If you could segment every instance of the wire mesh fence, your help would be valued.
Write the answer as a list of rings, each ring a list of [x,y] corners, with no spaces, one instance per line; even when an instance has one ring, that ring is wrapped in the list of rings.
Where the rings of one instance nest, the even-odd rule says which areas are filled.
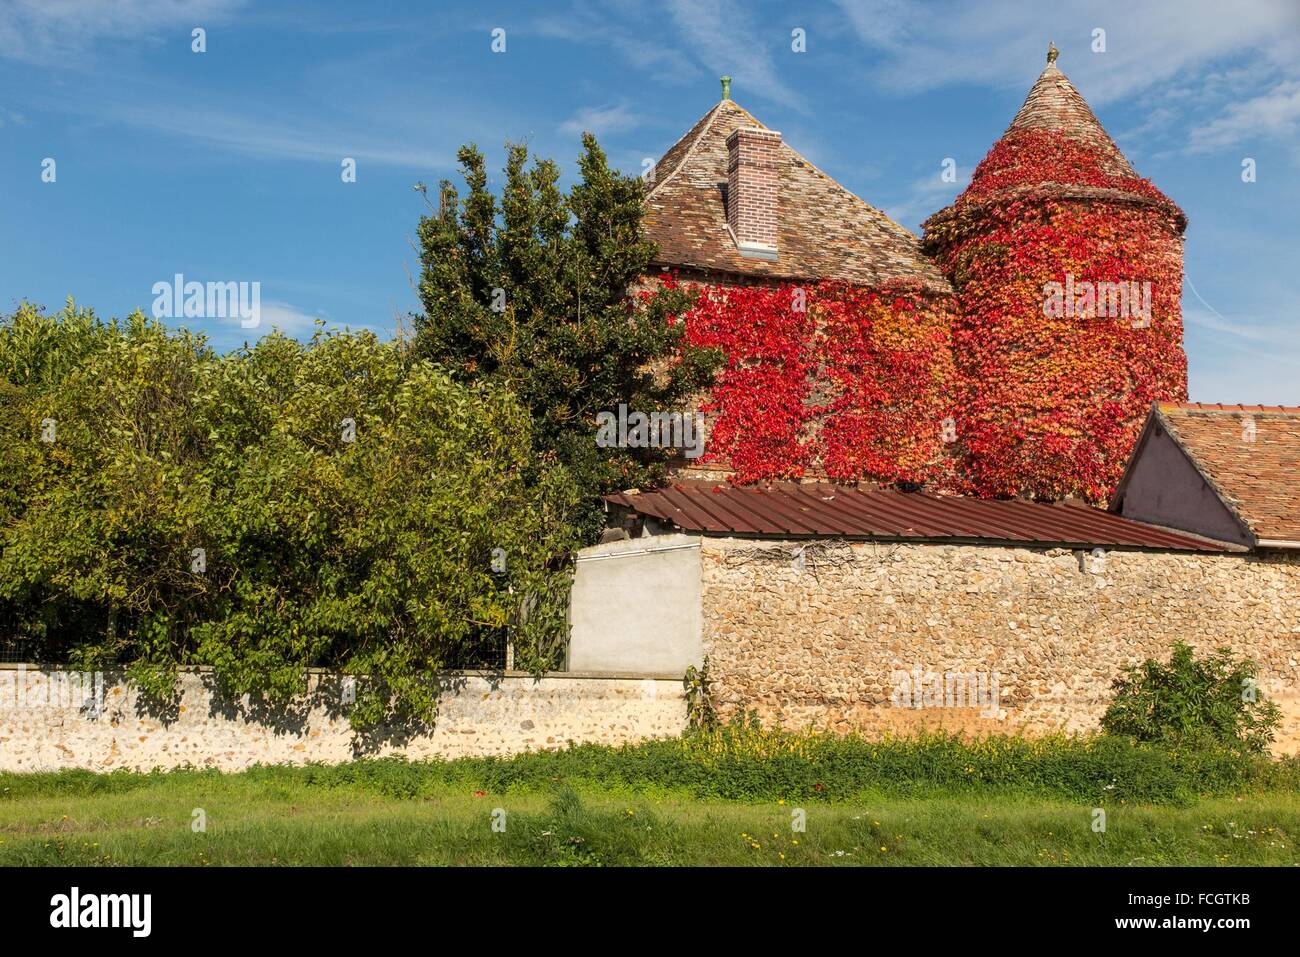
[[[33,652],[32,642],[26,639],[0,638],[0,664],[9,664],[26,663],[31,661]]]

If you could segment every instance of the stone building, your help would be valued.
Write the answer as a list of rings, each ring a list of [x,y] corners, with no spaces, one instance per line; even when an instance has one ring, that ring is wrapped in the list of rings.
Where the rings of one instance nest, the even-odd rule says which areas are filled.
[[[1185,530],[1135,520],[1122,513],[1152,507],[1147,473],[1173,468],[1149,442],[1137,450],[1127,471],[1124,498],[1109,512],[1080,503],[987,500],[820,483],[774,483],[756,488],[683,481],[661,490],[609,496],[611,524],[629,532],[629,539],[583,550],[575,579],[571,667],[622,672],[647,666],[671,674],[708,659],[713,689],[723,714],[752,710],[770,724],[877,733],[935,726],[955,730],[1037,733],[1094,730],[1121,669],[1149,658],[1167,659],[1172,642],[1184,641],[1203,652],[1226,646],[1258,663],[1261,690],[1284,710],[1278,750],[1300,751],[1300,540],[1300,509],[1292,478],[1300,469],[1300,410],[1259,425],[1267,468],[1233,471],[1220,460],[1200,466],[1216,497],[1181,499],[1177,513],[1161,516]],[[1239,517],[1250,534],[1214,539],[1223,506]],[[1170,409],[1152,415],[1155,420],[1194,418],[1179,436],[1184,442],[1206,415]]]
[[[1184,215],[1175,204],[1135,171],[1057,64],[1055,47],[1022,107],[954,203],[928,219],[919,238],[837,183],[731,98],[725,77],[723,98],[665,153],[653,169],[642,229],[660,248],[656,269],[701,286],[712,300],[739,301],[741,288],[796,289],[797,306],[778,296],[756,313],[753,296],[735,310],[734,325],[761,324],[785,337],[777,354],[739,329],[719,336],[716,309],[710,342],[722,345],[732,361],[714,393],[703,400],[716,443],[695,466],[723,475],[747,445],[773,441],[750,423],[797,419],[780,452],[739,471],[743,480],[808,476],[926,486],[988,497],[1026,495],[1047,499],[1076,495],[1102,503],[1114,488],[1151,402],[1186,400],[1186,369],[1180,309]],[[912,348],[905,370],[877,368],[882,359]],[[793,323],[787,313],[808,299],[813,318]],[[877,308],[877,298],[894,306],[864,318],[864,300]],[[860,455],[852,445],[875,445]]]
[[[726,457],[705,460],[712,473],[684,468],[667,488],[609,495],[609,540],[578,555],[570,667],[587,670],[678,672],[706,660],[722,712],[753,711],[769,723],[877,733],[923,726],[1036,733],[1095,729],[1120,670],[1186,641],[1202,652],[1226,646],[1258,663],[1261,687],[1284,711],[1279,750],[1300,751],[1300,490],[1300,408],[1189,405],[1180,308],[1184,214],[1130,165],[1057,64],[1055,48],[1021,109],[955,202],[926,221],[919,239],[826,176],[725,95],[659,162],[648,196],[644,230],[660,247],[660,268],[703,287],[713,333],[737,303],[733,324],[762,323],[760,348],[730,358],[721,389],[744,403],[713,402],[711,429],[727,414],[743,419],[733,436],[763,420],[765,389],[788,416],[792,398],[820,406],[790,450],[816,446],[816,430],[833,430],[835,415],[884,418],[913,399],[908,389],[947,388],[953,437],[940,450],[953,468],[931,470],[935,480],[903,481],[878,459],[852,481],[826,482],[826,447],[774,475],[799,481],[730,482]],[[754,290],[818,288],[828,280],[905,304],[886,317],[891,347],[926,315],[944,317],[949,366],[921,364],[857,404],[840,401],[854,380],[835,376],[844,351],[819,354],[798,337],[840,346],[835,323],[871,323],[842,309],[815,308],[812,322],[791,321],[780,310],[799,299]],[[827,379],[799,391],[780,376],[793,373]],[[847,355],[849,364],[873,361],[869,349]],[[916,451],[916,434],[892,447]],[[888,450],[890,435],[866,433]]]

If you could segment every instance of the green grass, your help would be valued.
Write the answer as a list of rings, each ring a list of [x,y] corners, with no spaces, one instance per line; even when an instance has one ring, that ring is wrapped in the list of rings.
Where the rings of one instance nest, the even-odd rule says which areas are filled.
[[[1290,794],[1207,799],[1191,807],[1123,806],[1108,810],[1105,834],[1092,831],[1092,808],[1063,802],[1024,798],[982,799],[970,796],[905,800],[865,795],[850,803],[807,807],[805,831],[794,831],[790,805],[737,803],[666,797],[634,799],[562,788],[553,794],[483,794],[448,792],[406,799],[382,796],[358,787],[317,790],[282,785],[270,779],[237,775],[158,780],[131,792],[25,798],[0,804],[0,865],[757,865],[1295,865],[1300,831],[1300,798]],[[206,833],[192,831],[192,810],[200,806],[206,814]],[[504,809],[504,832],[493,831],[494,810]]]
[[[0,776],[0,865],[837,865],[1294,865],[1300,862],[1300,798],[1295,764],[1220,754],[1187,754],[1099,739],[957,741],[943,737],[880,742],[748,730],[618,748],[589,747],[509,758],[417,763],[385,758],[337,766],[256,768],[237,774],[190,770],[151,774],[70,772]],[[1093,831],[1094,808],[1106,809],[1105,833]],[[194,809],[203,809],[206,831],[192,829]],[[504,812],[504,831],[492,828],[497,810]],[[804,813],[805,830],[794,829],[796,810]]]

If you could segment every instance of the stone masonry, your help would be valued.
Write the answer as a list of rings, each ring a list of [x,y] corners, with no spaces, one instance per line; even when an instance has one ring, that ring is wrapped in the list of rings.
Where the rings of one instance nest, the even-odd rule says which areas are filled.
[[[1095,729],[1110,697],[1110,683],[1123,667],[1151,657],[1165,659],[1177,638],[1205,651],[1225,644],[1259,663],[1260,692],[1278,702],[1286,716],[1275,750],[1290,753],[1300,750],[1300,604],[1300,556],[1214,555],[1129,551],[1092,552],[968,545],[833,542],[811,546],[800,559],[797,542],[705,537],[702,554],[703,643],[719,705],[725,714],[752,708],[767,722],[878,734],[936,727],[974,732],[1080,732]],[[996,677],[997,707],[928,706],[923,695],[897,697],[919,675]]]
[[[132,689],[108,675],[99,687],[75,674],[0,667],[0,771],[45,771],[71,767],[97,770],[196,767],[235,771],[257,764],[337,763],[359,757],[402,754],[412,759],[497,755],[561,748],[569,741],[615,744],[681,733],[687,720],[682,680],[606,675],[551,675],[538,680],[518,672],[497,676],[471,673],[443,676],[444,691],[434,729],[387,729],[367,739],[353,733],[339,702],[345,697],[338,676],[312,674],[308,695],[294,707],[265,710],[225,699],[213,689],[207,673],[182,672],[179,702],[162,714],[141,703]]]

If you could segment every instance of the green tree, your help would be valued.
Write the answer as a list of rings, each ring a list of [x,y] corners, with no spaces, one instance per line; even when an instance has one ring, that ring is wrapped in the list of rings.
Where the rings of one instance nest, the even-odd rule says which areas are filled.
[[[306,667],[326,667],[359,676],[354,722],[362,727],[390,717],[432,718],[438,695],[431,673],[463,664],[508,631],[518,666],[541,671],[563,661],[575,491],[564,470],[536,467],[528,416],[511,393],[492,383],[457,384],[438,367],[370,334],[317,333],[308,345],[273,334],[252,347],[222,357],[189,332],[172,333],[141,314],[107,325],[72,307],[55,317],[25,306],[0,324],[4,448],[0,452],[0,612],[16,633],[36,641],[43,657],[93,667],[123,663],[136,683],[158,696],[170,694],[178,664],[210,664],[225,690],[284,702],[304,689]]]
[[[596,441],[598,414],[616,413],[620,404],[644,414],[686,412],[689,399],[708,383],[720,360],[716,352],[686,347],[681,317],[693,300],[683,288],[639,289],[649,271],[656,248],[640,234],[644,185],[611,169],[593,136],[585,134],[577,181],[566,195],[559,187],[559,169],[553,161],[537,159],[529,168],[526,147],[510,145],[500,200],[489,189],[483,155],[471,144],[458,151],[467,191],[463,200],[448,180],[441,183],[438,209],[420,219],[418,231],[422,268],[419,290],[424,312],[415,317],[417,353],[444,364],[458,381],[490,380],[517,394],[534,419],[533,442],[541,460],[563,463],[591,503],[582,524],[588,537],[600,526],[598,495],[609,490],[651,484],[663,478],[667,454],[661,449],[599,448]]]

